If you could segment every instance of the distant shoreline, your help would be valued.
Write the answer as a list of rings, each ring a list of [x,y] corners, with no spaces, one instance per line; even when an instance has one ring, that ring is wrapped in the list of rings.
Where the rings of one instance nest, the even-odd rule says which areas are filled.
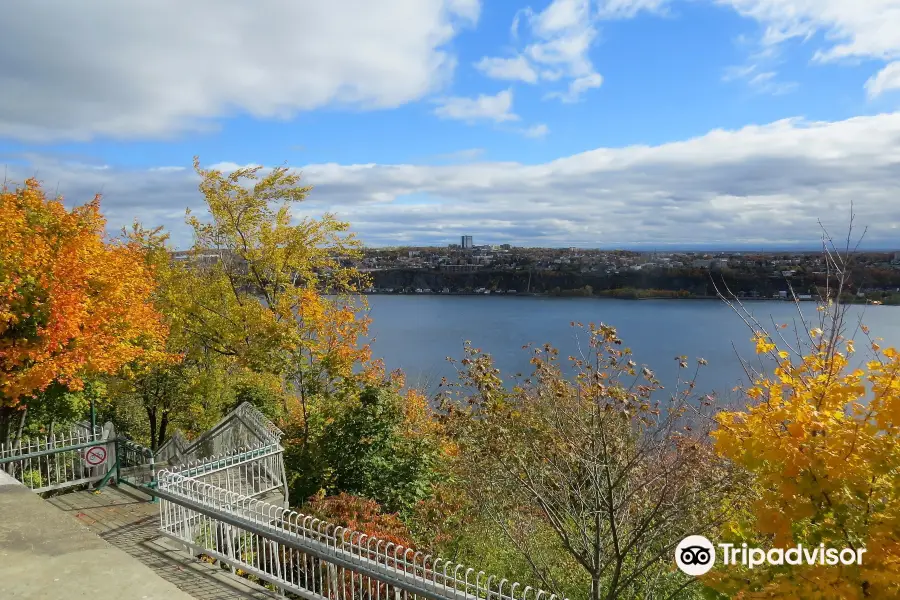
[[[454,296],[477,297],[487,296],[496,297],[524,297],[569,299],[576,298],[607,300],[625,300],[632,301],[655,300],[722,300],[716,296],[701,296],[695,295],[680,297],[663,296],[657,297],[619,297],[608,295],[597,294],[589,296],[546,293],[517,293],[513,294],[493,293],[488,294],[471,292],[431,293],[381,292],[362,292],[361,295],[384,296],[443,297]],[[749,297],[738,297],[738,301],[769,302],[793,302],[793,298],[771,298]],[[799,302],[810,303],[815,303],[816,299],[798,299]],[[850,302],[850,304],[867,304],[864,302]]]
[[[513,294],[493,293],[488,294],[471,292],[429,293],[365,292],[360,293],[366,296],[402,296],[425,297],[448,297],[452,296],[477,297],[487,296],[498,297],[514,297],[551,298],[568,299],[577,298],[603,300],[616,300],[635,301],[658,300],[677,301],[681,300],[694,301],[722,301],[718,296],[701,296],[695,295],[680,297],[663,296],[657,297],[620,297],[596,294],[591,296],[573,294],[535,293],[517,293]],[[794,302],[793,298],[771,298],[749,297],[737,297],[738,302]],[[898,306],[894,304],[878,304],[854,299],[844,303],[852,305],[881,306]],[[817,299],[797,299],[798,302],[814,304]]]

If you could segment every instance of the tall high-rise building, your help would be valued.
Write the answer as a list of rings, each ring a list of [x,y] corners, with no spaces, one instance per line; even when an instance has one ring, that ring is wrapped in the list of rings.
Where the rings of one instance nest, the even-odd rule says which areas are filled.
[[[461,236],[461,245],[463,249],[469,249],[473,248],[473,237],[470,235]]]

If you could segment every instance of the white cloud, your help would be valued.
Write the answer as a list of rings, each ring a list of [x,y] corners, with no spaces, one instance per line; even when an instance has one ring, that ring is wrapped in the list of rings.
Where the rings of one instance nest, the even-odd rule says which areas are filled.
[[[481,8],[481,0],[448,0],[447,5],[449,10],[454,13],[474,23],[479,19]]]
[[[484,57],[476,66],[489,77],[496,79],[514,79],[533,84],[540,82],[553,82],[565,79],[568,83],[567,89],[550,91],[545,97],[557,98],[564,102],[579,102],[589,90],[599,88],[604,79],[596,70],[590,57],[590,51],[598,35],[597,23],[602,20],[634,18],[639,12],[664,13],[667,0],[553,0],[539,13],[529,7],[516,12],[511,28],[513,39],[519,39],[521,28],[526,30],[528,40],[519,54],[512,58]]]
[[[752,65],[736,66],[730,66],[725,69],[722,79],[727,82],[743,79],[749,77],[757,70],[757,66],[750,64]]]
[[[535,138],[541,138],[546,136],[550,132],[549,127],[545,124],[537,124],[530,127],[524,129],[522,132],[526,137]]]
[[[457,97],[451,97],[438,100],[439,105],[434,112],[440,118],[459,120],[471,123],[484,120],[496,122],[517,121],[520,117],[511,111],[513,98],[511,90],[504,90],[495,95],[480,95],[475,98]]]
[[[479,16],[480,0],[331,0],[327,2],[284,2],[280,0],[209,0],[144,2],[44,0],[21,3],[0,20],[0,136],[31,141],[86,140],[99,135],[119,138],[168,136],[179,132],[214,127],[214,119],[243,111],[256,117],[279,118],[326,105],[343,105],[366,109],[393,108],[441,89],[452,76],[456,58],[446,48],[462,27],[474,25]]]
[[[748,84],[754,89],[760,92],[775,95],[781,95],[789,93],[796,90],[799,85],[795,82],[780,82],[775,80],[777,73],[773,71],[759,73],[750,78]]]
[[[711,3],[732,8],[743,17],[757,21],[763,28],[758,48],[752,53],[750,66],[756,69],[756,89],[765,93],[784,94],[796,88],[795,82],[777,82],[773,70],[765,66],[778,56],[778,48],[784,42],[797,39],[807,41],[819,34],[813,46],[812,59],[821,62],[852,59],[873,59],[888,62],[900,59],[900,0],[861,0],[854,2],[847,0],[706,0]],[[591,0],[553,0],[547,8],[537,13],[530,8],[517,12],[512,30],[515,37],[526,23],[534,41],[525,49],[525,54],[535,65],[541,80],[564,76],[573,80],[590,76],[595,72],[588,53],[597,34],[596,23],[601,20],[630,19],[641,13],[665,14],[669,6],[675,4],[675,0],[595,0],[593,12]],[[579,97],[578,87],[570,85],[568,92],[555,91],[552,96],[571,100]],[[581,93],[595,85],[581,88]]]
[[[521,81],[529,83],[536,83],[538,79],[538,74],[525,57],[521,56],[517,56],[513,58],[489,57],[485,57],[475,64],[476,68],[487,76],[493,79],[506,80]]]
[[[588,19],[590,7],[589,0],[554,0],[541,12],[536,14],[532,13],[529,15],[532,28],[537,35],[544,37],[550,37],[557,34],[567,32],[582,25]]]
[[[470,148],[448,153],[436,155],[432,158],[440,161],[459,162],[471,162],[476,160],[484,155],[485,151],[483,148]]]
[[[603,77],[597,73],[590,73],[592,74],[577,78],[570,82],[569,86],[566,92],[556,92],[548,94],[549,97],[556,97],[565,103],[572,103],[577,102],[582,98],[584,93],[590,89],[599,88],[603,82]]]
[[[669,0],[598,0],[598,13],[601,18],[610,19],[625,19],[634,18],[639,12],[663,13]]]
[[[818,32],[825,33],[825,47],[817,50],[816,57],[821,60],[831,60],[850,57],[861,58],[892,59],[900,55],[900,0],[862,0],[858,2],[849,2],[845,0],[714,0],[719,4],[731,6],[742,15],[756,20],[765,26],[763,41],[767,44],[778,44],[786,40],[796,38],[808,38]]]
[[[713,0],[717,4],[730,6],[743,16],[758,21],[764,28],[761,40],[762,48],[770,56],[776,47],[786,41],[794,39],[808,40],[817,34],[822,34],[822,42],[816,42],[817,47],[813,55],[814,60],[824,62],[845,59],[873,59],[887,61],[900,59],[900,0]]]
[[[521,117],[512,111],[513,95],[511,90],[504,90],[495,95],[480,95],[474,98],[460,97],[449,97],[435,101],[440,105],[433,111],[439,118],[457,120],[472,124],[479,122],[485,122],[502,123],[519,121]],[[536,124],[536,125],[524,128],[516,128],[512,130],[528,137],[536,138],[546,136],[550,129],[545,124]]]
[[[565,92],[552,92],[547,96],[560,98],[568,102],[578,101],[587,90],[597,87],[602,83],[602,78],[595,70],[589,55],[589,51],[597,35],[594,16],[591,11],[590,0],[553,0],[542,12],[535,12],[530,7],[517,12],[513,21],[512,32],[514,37],[518,37],[520,26],[523,20],[527,23],[530,40],[520,53],[513,58],[484,57],[478,64],[480,70],[490,77],[497,79],[512,79],[507,76],[514,68],[519,75],[528,74],[515,78],[532,84],[541,81],[556,81],[565,77],[570,82]]]
[[[900,89],[900,61],[896,61],[889,64],[877,74],[873,76],[866,82],[865,87],[870,98],[874,98],[879,96],[886,91]]]
[[[598,149],[531,166],[510,161],[436,165],[314,164],[301,167],[305,181],[315,186],[309,199],[298,207],[298,214],[317,215],[329,210],[348,220],[367,244],[388,244],[403,240],[419,243],[446,243],[463,231],[485,239],[525,244],[615,246],[644,243],[658,246],[712,244],[724,246],[802,243],[813,245],[819,236],[819,217],[834,232],[845,229],[851,200],[858,215],[857,224],[869,226],[868,243],[895,247],[900,223],[897,176],[900,171],[900,112],[832,122],[808,122],[792,119],[734,130],[716,130],[692,139],[655,146]],[[174,240],[183,246],[191,241],[183,222],[183,207],[199,208],[202,204],[193,172],[113,168],[100,170],[32,155],[10,165],[9,177],[17,182],[37,172],[50,190],[57,188],[71,202],[84,202],[103,189],[103,208],[114,231],[137,216],[147,224],[171,227]],[[410,197],[429,201],[403,202]]]
[[[780,95],[790,93],[796,90],[798,86],[797,82],[784,81],[779,81],[777,72],[773,71],[762,71],[757,63],[743,66],[732,66],[727,68],[722,78],[723,81],[727,82],[741,80],[746,81],[747,85],[754,91],[761,94]]]

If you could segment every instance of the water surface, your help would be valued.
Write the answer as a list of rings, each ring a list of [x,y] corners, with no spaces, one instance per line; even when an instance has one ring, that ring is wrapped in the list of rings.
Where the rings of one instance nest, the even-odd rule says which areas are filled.
[[[387,369],[403,368],[410,384],[424,386],[432,392],[442,376],[455,379],[454,367],[445,360],[448,356],[461,359],[464,340],[492,354],[504,375],[530,372],[529,353],[520,347],[529,343],[542,344],[548,342],[559,348],[561,360],[579,351],[579,338],[583,349],[586,335],[570,326],[571,321],[603,323],[615,326],[626,345],[633,349],[636,362],[647,365],[655,371],[664,385],[671,388],[680,373],[674,357],[685,354],[692,360],[701,356],[710,363],[701,370],[698,389],[725,394],[746,380],[739,358],[755,360],[750,331],[736,313],[722,302],[714,300],[627,300],[579,298],[413,295],[371,295],[370,300],[374,356],[384,359]],[[900,307],[880,306],[851,306],[850,311],[851,326],[861,317],[873,334],[884,338],[884,345],[900,346]],[[771,326],[772,322],[793,324],[798,318],[796,306],[789,302],[753,301],[745,305],[763,323]],[[801,303],[803,313],[814,320],[817,316],[814,303]],[[857,356],[863,363],[866,357],[860,352]]]

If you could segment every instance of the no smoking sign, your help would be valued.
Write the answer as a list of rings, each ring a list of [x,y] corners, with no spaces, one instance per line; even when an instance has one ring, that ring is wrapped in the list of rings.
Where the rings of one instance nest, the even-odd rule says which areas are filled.
[[[103,446],[95,446],[87,449],[83,456],[83,460],[88,467],[96,467],[101,465],[107,461],[107,449]]]

